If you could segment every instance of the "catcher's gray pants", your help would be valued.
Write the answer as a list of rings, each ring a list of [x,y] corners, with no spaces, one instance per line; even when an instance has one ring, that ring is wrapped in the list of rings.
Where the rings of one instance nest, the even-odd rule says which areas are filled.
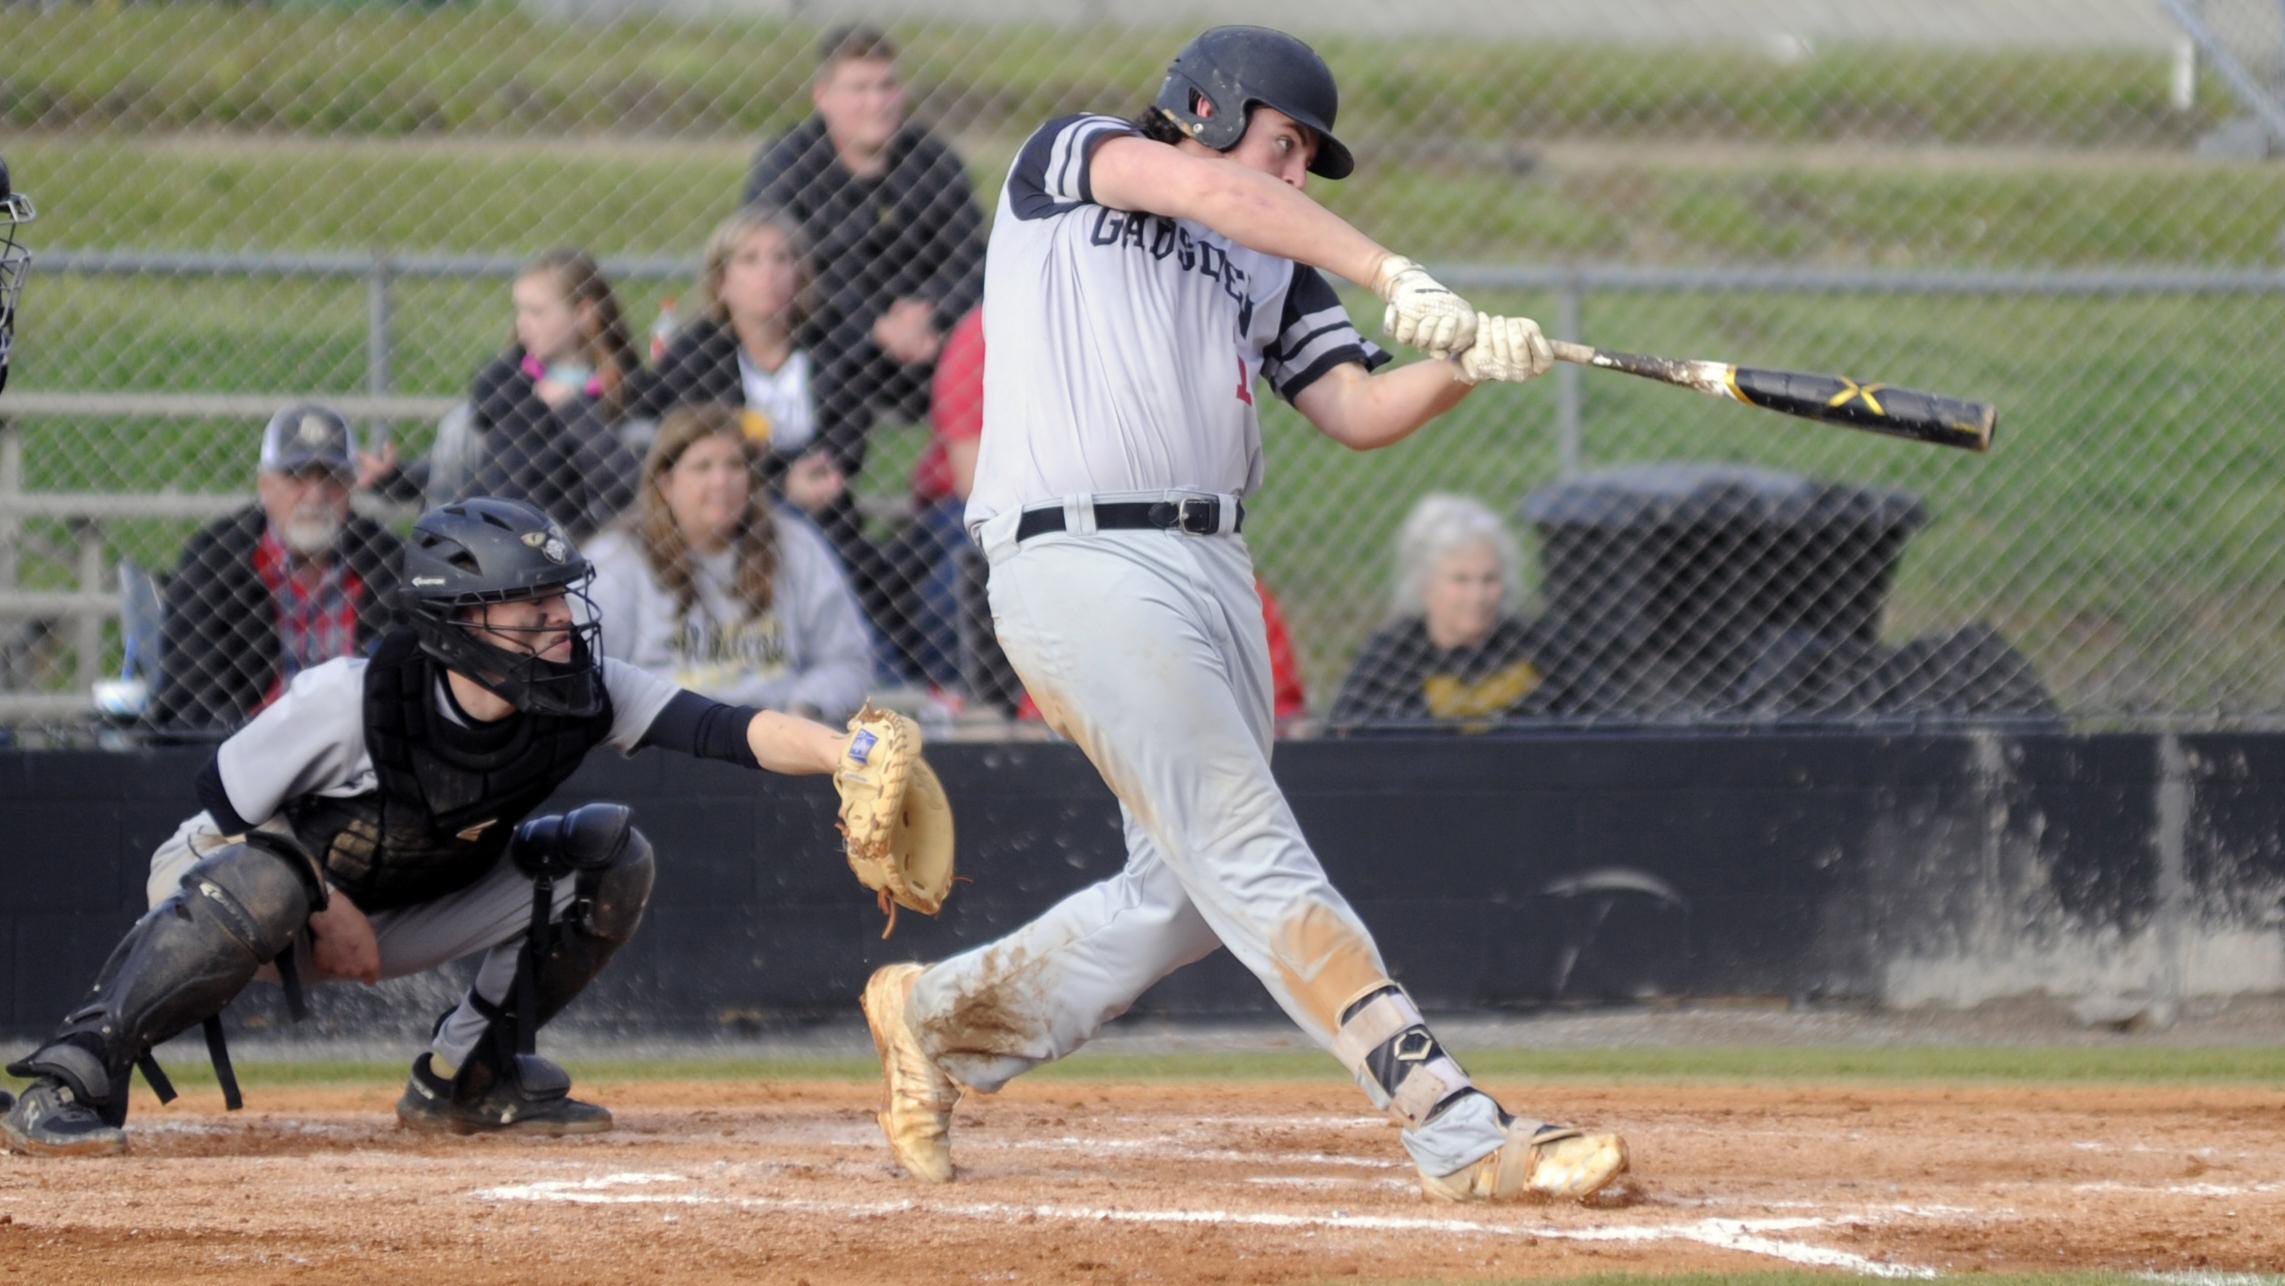
[[[999,515],[980,527],[995,630],[1013,666],[1051,726],[1079,745],[1121,801],[1129,861],[1118,875],[1077,892],[1009,936],[938,963],[923,972],[913,995],[913,1021],[932,1054],[960,1082],[990,1092],[1030,1067],[1072,1053],[1164,975],[1225,945],[1258,977],[1291,1019],[1329,1050],[1343,1008],[1387,978],[1369,933],[1324,874],[1271,774],[1272,684],[1262,611],[1247,547],[1238,534],[1190,535],[1158,530],[1094,531],[1091,504],[1065,504],[1066,531],[1015,542],[1016,511]],[[1470,1094],[1421,1128],[1405,1131],[1405,1145],[1424,1172],[1441,1176],[1489,1154],[1504,1141],[1495,1103]],[[1367,1075],[1359,1083],[1381,1108],[1388,1097]]]
[[[504,858],[484,878],[468,888],[429,903],[369,914],[379,949],[381,978],[388,979],[417,974],[469,955],[483,952],[471,989],[493,1007],[507,1000],[521,947],[531,922],[533,881]],[[191,819],[154,853],[146,893],[153,907],[173,894],[197,857],[224,842],[204,813]],[[438,1060],[457,1067],[465,1064],[490,1023],[465,995],[433,1037],[430,1047]],[[296,961],[305,980],[328,981],[316,973],[306,930],[295,940]],[[558,918],[566,913],[575,894],[574,880],[558,881],[553,911]],[[261,978],[275,978],[266,966]]]

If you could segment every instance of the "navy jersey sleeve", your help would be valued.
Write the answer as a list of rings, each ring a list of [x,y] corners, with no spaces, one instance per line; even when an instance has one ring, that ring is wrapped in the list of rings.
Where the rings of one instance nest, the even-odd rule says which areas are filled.
[[[1056,118],[1037,130],[1021,149],[1008,177],[1006,198],[1017,217],[1028,220],[1051,216],[1094,201],[1089,172],[1095,150],[1107,139],[1138,133],[1132,124],[1116,117],[1084,114]]]
[[[1285,295],[1278,336],[1264,351],[1263,372],[1279,396],[1289,402],[1330,370],[1347,363],[1360,363],[1370,371],[1388,363],[1392,357],[1357,331],[1333,289],[1315,268],[1297,264]]]

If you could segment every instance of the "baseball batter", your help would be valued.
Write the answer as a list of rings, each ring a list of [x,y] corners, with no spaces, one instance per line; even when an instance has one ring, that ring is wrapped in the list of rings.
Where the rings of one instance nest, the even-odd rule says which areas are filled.
[[[900,1165],[923,1180],[951,1178],[950,1114],[963,1088],[991,1092],[1027,1069],[1073,1052],[1163,975],[1225,946],[1256,974],[1288,1015],[1347,1066],[1374,1104],[1394,1115],[1429,1196],[1460,1201],[1595,1193],[1627,1167],[1622,1139],[1509,1115],[1442,1048],[1309,848],[1271,773],[1271,676],[1243,523],[1264,469],[1254,396],[1261,381],[1331,438],[1359,451],[1392,445],[1460,402],[1478,382],[1529,380],[1552,364],[1546,341],[1530,319],[1488,317],[1303,194],[1307,177],[1344,178],[1353,158],[1333,134],[1338,94],[1329,68],[1300,40],[1265,28],[1220,27],[1203,33],[1178,54],[1151,110],[1135,122],[1087,114],[1050,121],[1021,150],[1002,191],[987,257],[985,427],[967,523],[989,562],[989,600],[999,641],[1051,725],[1083,749],[1121,801],[1129,860],[1119,875],[1080,891],[1006,938],[933,965],[888,965],[870,979],[862,999],[888,1081],[881,1123]],[[1374,288],[1392,336],[1439,358],[1396,368],[1351,325],[1322,271]]]

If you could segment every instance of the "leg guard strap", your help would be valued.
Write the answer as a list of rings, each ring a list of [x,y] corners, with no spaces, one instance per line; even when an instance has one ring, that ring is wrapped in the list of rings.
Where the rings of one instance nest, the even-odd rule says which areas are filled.
[[[1392,1116],[1410,1127],[1419,1127],[1455,1098],[1474,1089],[1464,1070],[1442,1049],[1409,997],[1394,983],[1376,983],[1345,1006],[1333,1046],[1335,1053]]]

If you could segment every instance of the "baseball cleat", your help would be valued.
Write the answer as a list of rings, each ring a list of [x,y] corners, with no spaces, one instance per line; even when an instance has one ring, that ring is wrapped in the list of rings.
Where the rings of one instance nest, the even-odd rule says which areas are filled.
[[[602,1133],[613,1129],[613,1116],[606,1108],[569,1097],[569,1077],[552,1063],[526,1055],[521,1058],[553,1071],[551,1082],[536,1089],[527,1088],[516,1076],[492,1079],[487,1087],[475,1088],[466,1072],[457,1080],[446,1080],[431,1071],[431,1054],[423,1053],[416,1060],[407,1086],[395,1109],[400,1125],[415,1132],[461,1135],[492,1133],[550,1136]]]
[[[1586,1199],[1605,1187],[1628,1169],[1629,1155],[1623,1139],[1615,1133],[1590,1133],[1573,1128],[1508,1120],[1508,1138],[1498,1150],[1448,1176],[1420,1176],[1424,1193],[1431,1199],[1454,1201],[1502,1201],[1535,1198]]]
[[[122,1154],[128,1149],[124,1131],[105,1122],[97,1110],[79,1102],[73,1090],[61,1081],[43,1078],[30,1085],[0,1120],[0,1141],[10,1150],[27,1155],[56,1156],[93,1156]]]
[[[883,1063],[884,1104],[876,1117],[900,1166],[917,1179],[938,1183],[951,1181],[954,1172],[949,1143],[950,1117],[962,1091],[926,1054],[908,1020],[910,994],[923,966],[906,963],[883,966],[871,976],[860,999],[871,1035]]]

